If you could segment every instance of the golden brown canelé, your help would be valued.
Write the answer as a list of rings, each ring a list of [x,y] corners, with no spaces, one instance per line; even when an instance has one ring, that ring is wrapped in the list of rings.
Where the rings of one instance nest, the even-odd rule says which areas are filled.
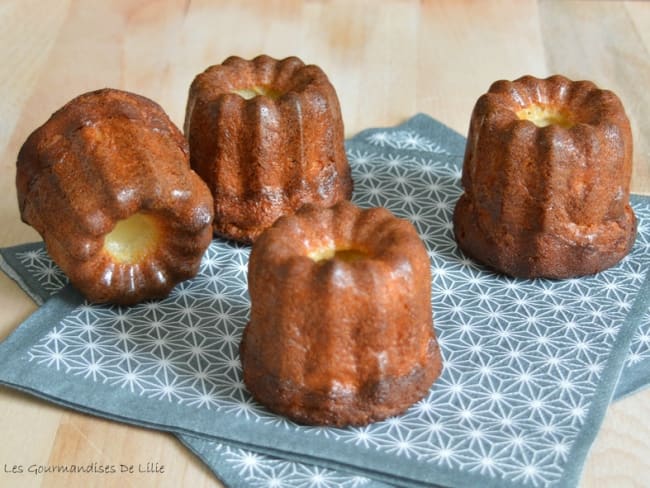
[[[462,174],[464,193],[455,207],[454,226],[456,239],[463,252],[498,271],[516,277],[568,278],[596,273],[614,265],[630,251],[636,236],[636,220],[629,201],[629,187],[632,163],[632,136],[629,122],[619,98],[611,91],[599,89],[590,81],[573,81],[558,75],[541,80],[527,75],[514,81],[497,81],[478,99],[471,118]]]
[[[210,67],[195,78],[190,88],[184,130],[189,141],[191,165],[208,184],[213,194],[215,209],[214,231],[218,235],[243,242],[251,242],[280,216],[290,214],[306,203],[330,206],[351,196],[352,182],[344,145],[344,132],[339,102],[334,88],[323,71],[315,65],[306,65],[295,56],[280,60],[263,55],[250,60],[231,56],[221,64]]]
[[[80,95],[54,113],[48,121],[29,136],[18,154],[16,180],[19,207],[22,219],[36,229],[44,239],[49,254],[89,301],[128,304],[146,299],[165,296],[175,284],[196,275],[204,251],[210,243],[212,234],[212,199],[206,184],[190,169],[187,142],[159,105],[141,96],[113,89],[104,89]]]
[[[441,371],[442,362],[433,327],[430,290],[431,280],[428,254],[414,227],[383,208],[363,210],[345,200],[329,209],[308,204],[291,216],[281,218],[254,243],[249,263],[248,283],[251,302],[251,317],[242,337],[241,352],[245,384],[256,399],[270,409],[301,423],[321,425],[361,425],[401,413],[424,396]]]

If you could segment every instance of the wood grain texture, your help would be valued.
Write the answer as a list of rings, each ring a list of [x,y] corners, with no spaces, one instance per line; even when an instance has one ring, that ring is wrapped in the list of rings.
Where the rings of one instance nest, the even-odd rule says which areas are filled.
[[[647,15],[638,14],[638,5],[604,2],[565,1],[561,2],[545,1],[540,3],[540,18],[548,67],[551,71],[562,73],[573,79],[590,79],[598,85],[613,90],[621,99],[632,124],[635,153],[635,161],[631,191],[647,193],[650,179],[650,111],[650,68],[647,38],[650,25]]]
[[[495,79],[512,79],[527,73],[543,77],[555,73],[593,80],[621,96],[632,122],[635,140],[634,192],[650,192],[650,3],[593,1],[434,1],[388,0],[383,2],[331,0],[253,2],[198,0],[117,1],[65,0],[47,2],[47,13],[37,0],[6,0],[0,4],[0,59],[0,114],[0,247],[38,239],[38,235],[19,220],[14,183],[16,152],[28,134],[61,105],[84,91],[107,86],[138,92],[159,102],[178,125],[182,125],[188,87],[195,74],[233,54],[250,57],[263,52],[278,57],[297,55],[322,67],[338,89],[348,136],[366,127],[393,125],[418,112],[426,112],[465,134],[473,104]],[[164,475],[95,476],[45,475],[10,476],[0,471],[0,486],[43,487],[98,486],[211,487],[220,485],[206,468],[170,436],[70,412],[8,389],[0,389],[0,464],[101,463],[134,463],[159,462],[167,467]],[[650,391],[644,391],[612,406],[587,462],[581,486],[647,486],[650,472]],[[0,275],[0,339],[5,338],[36,307],[6,276]]]

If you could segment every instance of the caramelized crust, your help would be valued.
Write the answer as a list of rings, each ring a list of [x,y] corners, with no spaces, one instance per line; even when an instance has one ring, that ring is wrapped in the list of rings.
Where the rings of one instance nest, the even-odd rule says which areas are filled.
[[[519,277],[564,278],[592,274],[614,265],[630,251],[636,235],[636,220],[629,203],[629,187],[632,163],[632,136],[629,122],[619,98],[610,91],[598,89],[593,83],[586,81],[573,82],[561,76],[540,79],[526,76],[514,81],[497,81],[478,99],[472,115],[463,167],[462,185],[465,191],[455,208],[454,223],[456,239],[465,253],[500,272]]]
[[[183,136],[157,104],[141,96],[112,89],[105,89],[81,95],[68,103],[28,137],[18,154],[16,183],[21,217],[41,234],[52,258],[68,276],[73,284],[92,302],[134,303],[144,299],[165,296],[175,284],[196,275],[203,252],[211,241],[212,199],[207,187],[189,167],[188,148]]]
[[[328,209],[306,204],[293,216],[281,218],[254,243],[250,259],[248,281],[252,307],[250,321],[244,332],[241,349],[245,383],[255,397],[270,409],[302,423],[326,425],[361,425],[400,413],[424,396],[441,371],[441,359],[433,327],[430,294],[431,279],[428,254],[414,227],[382,208],[362,210],[347,201]],[[339,256],[335,250],[345,250]]]
[[[222,64],[211,67],[195,78],[190,88],[184,130],[189,141],[191,165],[208,184],[214,196],[215,211],[214,230],[216,234],[243,242],[251,242],[280,216],[290,214],[307,202],[330,206],[351,196],[352,182],[345,152],[343,124],[337,95],[327,77],[319,67],[305,64],[294,56],[279,61],[268,56],[259,56],[250,61],[235,57],[228,58]]]

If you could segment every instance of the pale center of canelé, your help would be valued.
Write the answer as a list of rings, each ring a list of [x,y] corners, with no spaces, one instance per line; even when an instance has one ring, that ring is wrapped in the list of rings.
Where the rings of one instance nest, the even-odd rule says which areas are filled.
[[[364,259],[368,257],[368,254],[364,251],[359,249],[349,248],[323,247],[314,250],[307,254],[309,258],[316,262],[327,261],[327,260],[338,259],[345,262],[352,262]]]
[[[532,122],[539,127],[545,127],[551,125],[557,125],[564,128],[569,128],[574,125],[571,119],[563,112],[552,107],[534,104],[519,110],[517,113],[518,118],[522,120],[527,120]]]
[[[276,99],[280,97],[281,93],[273,88],[268,86],[262,85],[238,89],[231,92],[238,95],[247,100],[251,99],[257,96],[264,96],[268,97],[272,99]]]
[[[118,221],[113,230],[106,235],[104,239],[104,248],[114,260],[124,263],[134,263],[140,260],[157,246],[157,242],[159,238],[159,229],[155,218],[149,215],[141,213],[136,213],[128,218]]]

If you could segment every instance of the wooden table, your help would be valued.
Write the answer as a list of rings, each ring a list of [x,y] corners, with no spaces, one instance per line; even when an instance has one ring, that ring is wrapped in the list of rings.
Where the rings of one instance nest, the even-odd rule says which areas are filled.
[[[544,76],[559,72],[573,79],[589,79],[620,94],[634,128],[635,158],[632,190],[650,194],[650,4],[641,2],[529,1],[354,1],[258,2],[194,0],[141,1],[74,1],[4,0],[0,5],[0,86],[0,161],[0,247],[39,239],[37,233],[19,221],[14,184],[16,153],[27,135],[65,102],[85,91],[108,86],[138,92],[159,102],[181,126],[188,87],[195,74],[235,53],[247,58],[263,52],[279,57],[297,55],[322,67],[338,89],[348,136],[368,126],[394,125],[417,112],[426,112],[465,134],[474,100],[496,79],[513,79],[524,74]],[[171,436],[67,411],[3,387],[0,391],[0,486],[219,486],[209,471]],[[588,459],[581,486],[648,486],[650,475],[650,389],[612,405]],[[166,473],[107,478],[74,475],[16,476],[3,473],[3,464],[80,464],[96,461],[110,464],[160,462]],[[13,282],[0,273],[0,340],[9,335],[36,307]]]

